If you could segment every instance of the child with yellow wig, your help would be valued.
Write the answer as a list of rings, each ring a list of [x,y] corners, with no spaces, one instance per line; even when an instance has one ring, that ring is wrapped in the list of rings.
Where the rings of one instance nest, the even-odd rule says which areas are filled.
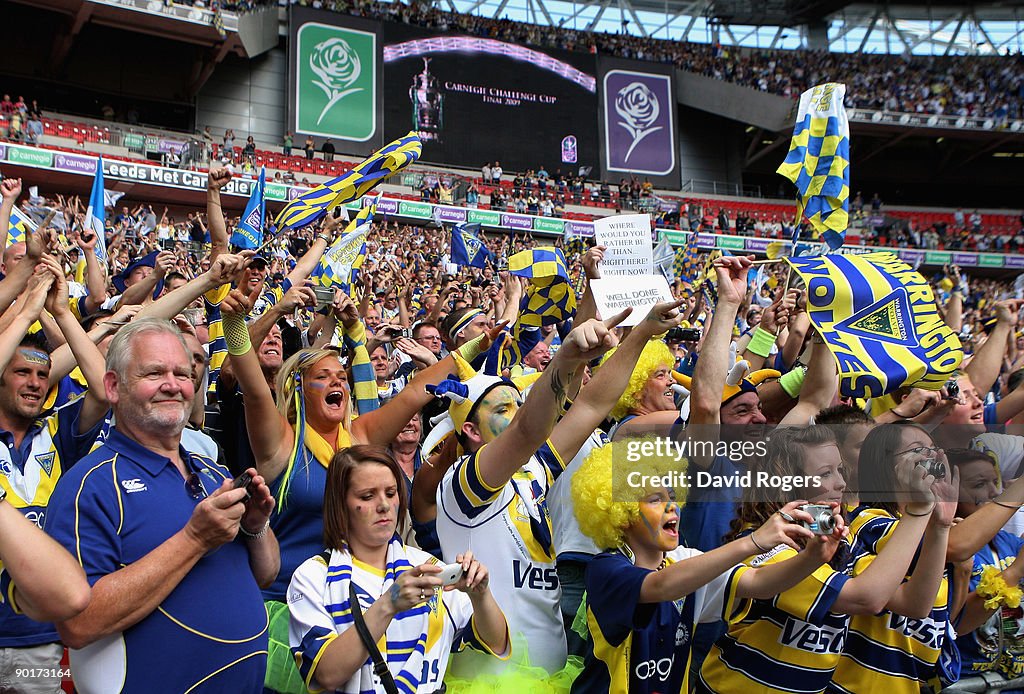
[[[738,596],[769,598],[800,582],[829,559],[836,546],[799,524],[786,522],[779,513],[772,516],[752,534],[706,553],[679,546],[679,514],[676,493],[668,483],[681,478],[684,471],[675,461],[648,457],[631,463],[638,439],[628,439],[599,448],[590,453],[573,479],[572,488],[579,528],[605,550],[589,563],[586,572],[587,623],[594,647],[572,689],[573,694],[619,692],[634,694],[689,692],[690,639],[697,623],[725,619],[721,610]],[[759,568],[737,565],[752,553],[767,552],[781,543],[801,551],[790,560]],[[809,515],[798,509],[805,501],[792,501],[782,509],[796,520],[812,521]],[[724,596],[725,586],[734,586],[735,596]]]

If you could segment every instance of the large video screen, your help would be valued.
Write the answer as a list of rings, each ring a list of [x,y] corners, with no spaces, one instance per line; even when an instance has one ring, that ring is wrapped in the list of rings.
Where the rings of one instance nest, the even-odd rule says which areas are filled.
[[[582,166],[598,167],[599,161],[596,112],[598,107],[595,61],[592,55],[523,46],[483,37],[435,33],[395,23],[382,25],[384,74],[383,95],[385,142],[414,130],[421,136],[424,160],[476,168],[499,160],[506,173],[544,166],[547,171],[576,171]]]

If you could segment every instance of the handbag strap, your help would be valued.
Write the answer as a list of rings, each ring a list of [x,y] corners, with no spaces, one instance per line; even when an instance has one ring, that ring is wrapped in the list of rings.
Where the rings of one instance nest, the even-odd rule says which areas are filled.
[[[381,681],[386,694],[400,694],[392,675],[365,622],[354,584],[350,580],[349,587],[350,606],[355,628],[364,646],[367,650],[373,663],[373,671]]]

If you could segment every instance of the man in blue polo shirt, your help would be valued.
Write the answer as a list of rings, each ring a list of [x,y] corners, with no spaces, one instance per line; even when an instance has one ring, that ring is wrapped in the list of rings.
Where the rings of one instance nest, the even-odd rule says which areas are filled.
[[[259,588],[274,581],[279,567],[278,545],[267,522],[274,503],[266,484],[254,471],[248,488],[233,488],[228,471],[210,459],[183,449],[181,439],[195,396],[191,363],[179,329],[161,319],[141,319],[120,330],[108,349],[104,386],[117,422],[104,445],[83,459],[62,481],[53,495],[45,529],[79,560],[93,589],[90,605],[82,614],[58,624],[58,632],[71,649],[71,666],[77,689],[84,694],[145,691],[261,693],[267,654],[267,619]]]

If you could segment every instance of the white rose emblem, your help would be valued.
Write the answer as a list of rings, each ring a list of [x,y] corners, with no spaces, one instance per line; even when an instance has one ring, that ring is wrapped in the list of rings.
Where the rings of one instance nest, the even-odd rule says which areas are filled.
[[[662,126],[651,127],[657,120],[660,113],[660,106],[656,94],[645,84],[641,82],[632,82],[617,93],[615,100],[615,110],[622,119],[619,124],[629,132],[633,139],[623,161],[627,161],[633,150],[644,137],[663,128]]]
[[[317,121],[318,125],[328,111],[343,97],[363,89],[349,87],[360,78],[361,70],[361,63],[358,55],[345,40],[338,38],[331,38],[316,45],[310,54],[309,65],[320,79],[312,82],[322,89],[329,98]]]

